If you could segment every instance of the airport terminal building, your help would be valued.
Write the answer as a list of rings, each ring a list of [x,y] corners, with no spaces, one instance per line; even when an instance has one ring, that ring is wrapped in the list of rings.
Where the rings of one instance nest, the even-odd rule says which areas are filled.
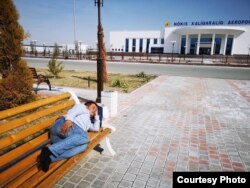
[[[131,52],[154,53],[172,53],[197,55],[201,54],[214,55],[218,54],[223,55],[247,55],[250,50],[250,20],[231,20],[227,21],[210,21],[188,22],[175,22],[172,24],[166,21],[164,31],[110,31],[110,50],[116,52]]]

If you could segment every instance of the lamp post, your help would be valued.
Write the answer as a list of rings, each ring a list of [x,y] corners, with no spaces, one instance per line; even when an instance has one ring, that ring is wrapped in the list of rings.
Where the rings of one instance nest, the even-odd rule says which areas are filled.
[[[249,44],[248,50],[247,63],[250,67],[249,60],[250,50],[250,46]]]
[[[82,41],[79,40],[79,42],[78,40],[79,46],[80,58],[81,60],[81,47]]]
[[[32,45],[34,46],[34,50],[35,56],[37,56],[36,45],[37,40],[32,40]]]
[[[113,44],[111,44],[110,47],[110,57],[112,62],[113,57],[111,56],[113,55],[112,50]]]
[[[174,50],[174,46],[176,42],[177,41],[171,41],[172,45],[172,57],[171,62],[173,62],[173,56]]]
[[[95,0],[95,6],[97,6],[98,10],[98,29],[97,33],[98,41],[98,47],[97,64],[97,96],[96,101],[97,103],[101,103],[101,91],[103,91],[103,64],[101,56],[101,52],[103,49],[103,39],[102,34],[103,30],[101,22],[101,6],[103,6],[103,1],[105,0]]]
[[[187,46],[185,44],[184,49],[185,49],[184,54],[184,60],[185,62],[186,50]]]
[[[44,51],[43,54],[45,58],[46,52],[46,47],[44,42],[43,44]]]
[[[124,60],[124,44],[122,47],[122,60]]]
[[[76,42],[76,22],[75,9],[75,0],[74,0],[73,9],[74,25],[74,42]]]

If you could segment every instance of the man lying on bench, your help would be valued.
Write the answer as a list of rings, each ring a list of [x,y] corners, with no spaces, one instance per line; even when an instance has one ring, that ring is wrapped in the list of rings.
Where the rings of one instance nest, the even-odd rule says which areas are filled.
[[[98,105],[93,101],[89,101],[84,104],[86,105],[80,104],[76,104],[73,108],[69,110],[66,116],[59,117],[51,128],[50,133],[50,137],[52,144],[48,147],[43,147],[40,157],[40,161],[39,161],[41,169],[45,172],[49,171],[49,166],[51,162],[68,158],[73,156],[86,150],[89,141],[87,131],[99,131],[100,125],[100,121],[98,113]]]

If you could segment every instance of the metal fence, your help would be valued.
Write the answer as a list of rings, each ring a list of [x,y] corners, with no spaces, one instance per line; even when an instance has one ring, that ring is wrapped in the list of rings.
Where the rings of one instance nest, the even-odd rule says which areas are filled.
[[[196,55],[174,54],[159,54],[139,53],[117,52],[107,52],[106,58],[108,61],[121,62],[156,63],[179,64],[188,64],[213,65],[236,66],[250,66],[250,59],[249,55],[232,55],[234,56],[226,55]],[[96,60],[97,56],[97,51],[87,51],[85,54],[77,53],[74,54],[68,53],[67,54],[63,52],[59,54],[58,58],[60,59],[89,60]],[[26,57],[38,57],[51,58],[53,53],[40,53],[36,52],[32,53],[27,51],[24,55]]]

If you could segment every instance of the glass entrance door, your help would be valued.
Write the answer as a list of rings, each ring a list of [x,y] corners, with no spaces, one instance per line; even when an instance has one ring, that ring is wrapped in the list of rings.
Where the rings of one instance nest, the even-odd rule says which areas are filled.
[[[211,48],[205,47],[201,47],[199,53],[199,55],[205,54],[206,55],[210,55],[211,53]]]

